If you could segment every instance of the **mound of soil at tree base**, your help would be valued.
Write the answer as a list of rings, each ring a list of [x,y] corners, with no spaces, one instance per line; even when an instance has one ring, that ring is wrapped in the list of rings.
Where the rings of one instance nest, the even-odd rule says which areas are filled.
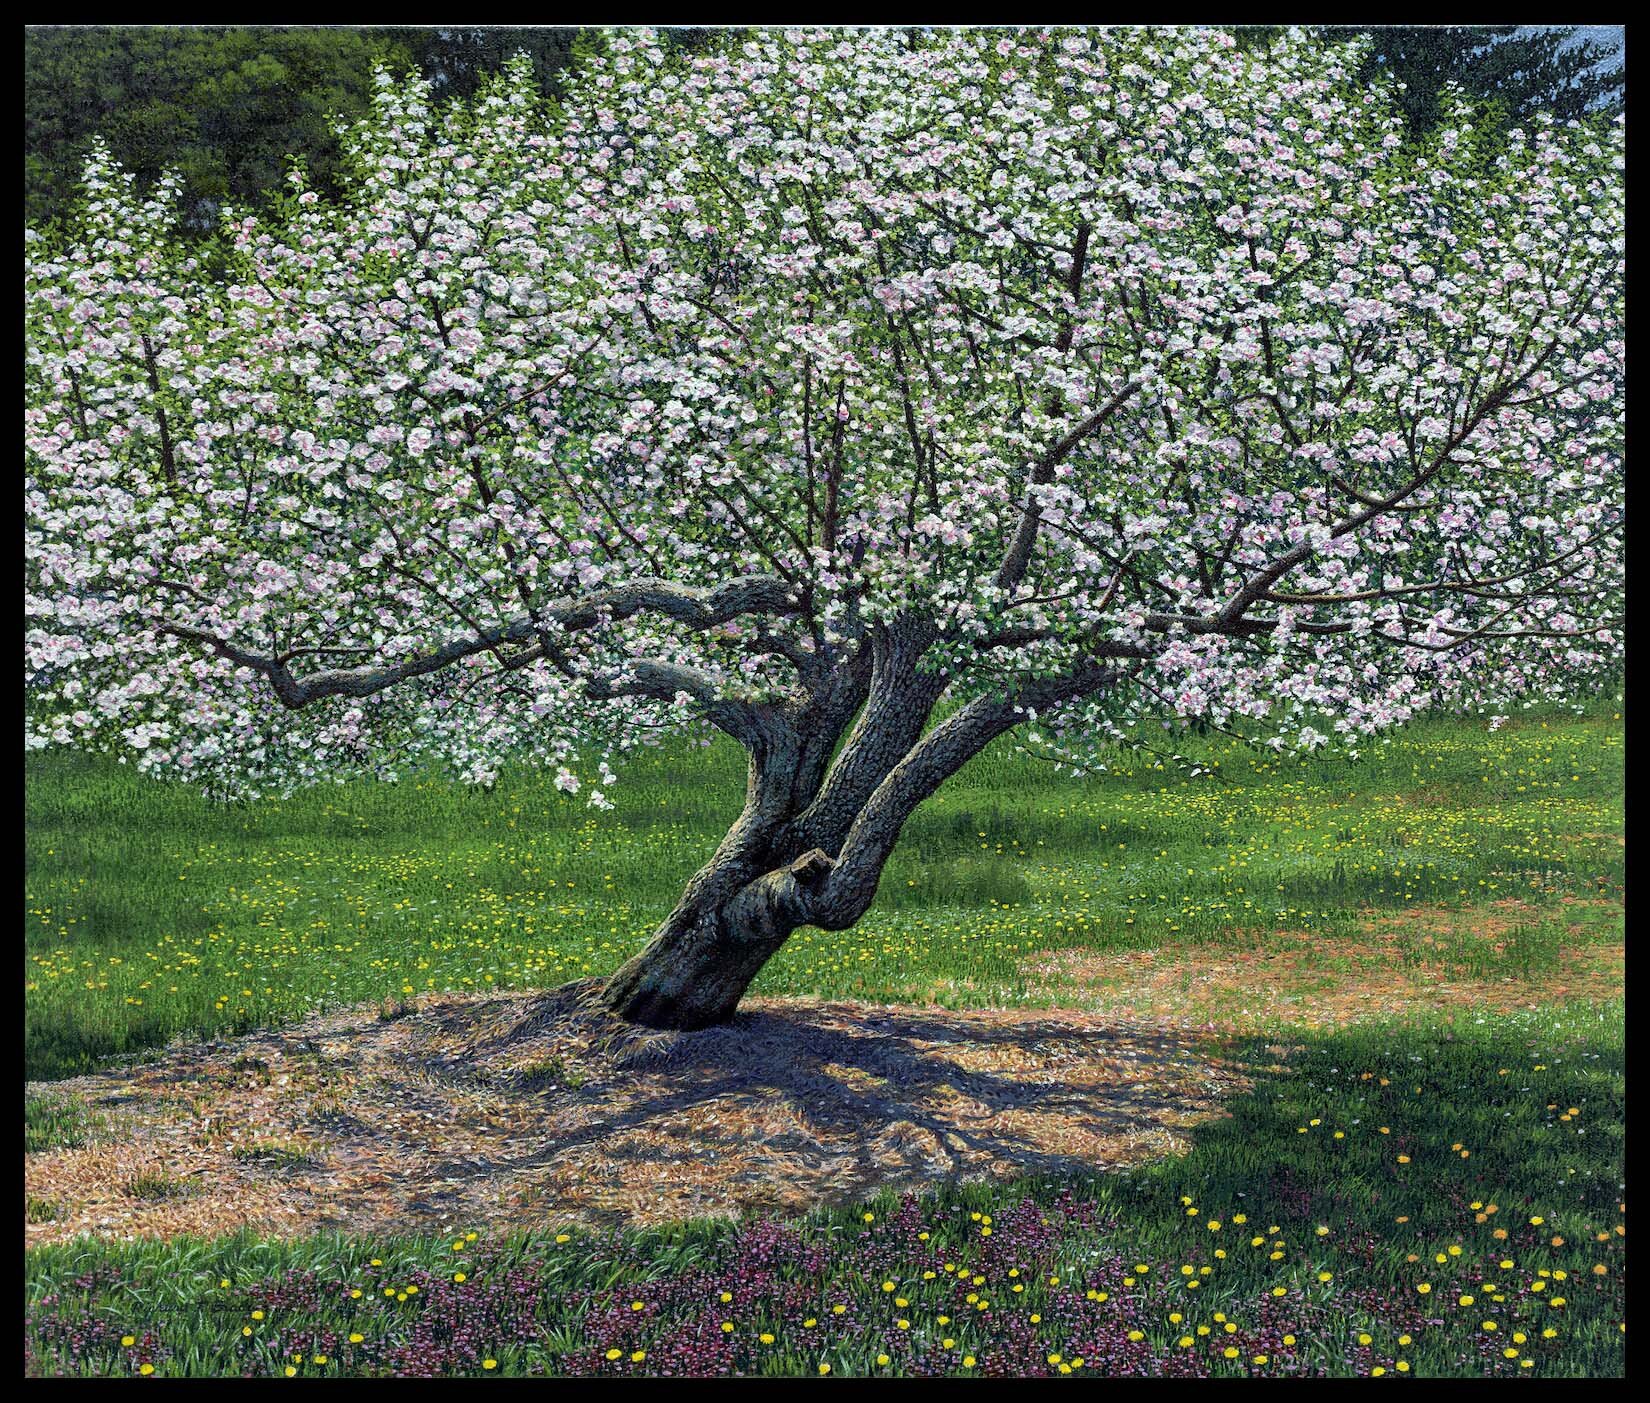
[[[949,1180],[1037,1174],[1088,1174],[1183,1150],[1190,1130],[1248,1082],[1193,1033],[1101,1016],[1024,1010],[958,1012],[799,1000],[750,1000],[732,1023],[692,1033],[639,1030],[601,1011],[590,980],[546,994],[432,997],[406,1016],[386,1020],[372,1007],[316,1016],[299,1025],[224,1042],[173,1046],[155,1061],[28,1089],[81,1100],[101,1127],[88,1145],[25,1156],[26,1245],[89,1233],[120,1238],[249,1230],[286,1237],[324,1228],[377,1233],[657,1223],[689,1217],[796,1211]]]

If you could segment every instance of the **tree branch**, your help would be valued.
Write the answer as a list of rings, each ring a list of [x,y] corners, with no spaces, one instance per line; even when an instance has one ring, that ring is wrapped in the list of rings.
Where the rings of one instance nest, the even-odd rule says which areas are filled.
[[[317,672],[304,678],[295,677],[281,658],[254,653],[202,627],[164,618],[155,624],[159,632],[204,645],[219,656],[267,676],[281,703],[294,710],[331,696],[367,697],[404,681],[436,672],[474,655],[537,639],[548,624],[572,632],[590,628],[605,620],[624,620],[644,611],[661,614],[699,632],[747,614],[781,615],[797,609],[784,583],[767,576],[746,576],[703,590],[651,577],[551,606],[540,621],[526,617],[458,639],[430,653],[392,664]]]

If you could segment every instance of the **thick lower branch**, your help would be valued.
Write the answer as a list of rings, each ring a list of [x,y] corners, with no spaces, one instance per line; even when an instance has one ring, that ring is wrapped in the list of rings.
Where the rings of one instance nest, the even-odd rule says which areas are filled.
[[[871,679],[862,711],[813,802],[800,813],[785,836],[785,847],[796,852],[817,847],[831,853],[839,851],[854,820],[877,787],[919,739],[934,708],[948,687],[948,677],[918,672],[921,657],[935,635],[931,625],[915,621],[873,633]]]
[[[952,775],[993,740],[1025,720],[1030,709],[1044,709],[1103,690],[1124,675],[1122,667],[1095,661],[1061,677],[1030,682],[1008,699],[979,698],[934,728],[888,773],[850,827],[834,870],[809,899],[809,923],[828,929],[847,929],[863,915],[874,898],[882,871],[909,816]]]
[[[883,868],[909,815],[970,757],[1025,718],[1028,709],[1048,707],[1102,689],[1122,674],[1118,666],[1096,662],[1061,678],[1029,683],[1010,699],[979,699],[937,726],[891,765],[850,825],[838,859],[818,848],[796,851],[801,824],[793,819],[797,796],[807,794],[827,749],[781,745],[775,753],[753,750],[746,808],[708,865],[688,884],[682,899],[645,948],[614,975],[604,990],[604,1003],[623,1018],[651,1026],[687,1029],[703,1027],[731,1017],[749,984],[794,931],[805,924],[836,931],[853,925],[872,904]]]
[[[154,625],[158,632],[205,645],[219,656],[266,675],[282,704],[294,710],[332,696],[368,697],[397,684],[438,671],[480,653],[495,652],[503,645],[533,643],[549,625],[571,633],[590,628],[605,620],[623,620],[645,611],[656,612],[699,632],[745,615],[787,615],[798,609],[787,585],[769,576],[745,576],[704,590],[651,578],[623,583],[587,596],[549,605],[539,618],[526,617],[452,641],[428,654],[391,664],[322,671],[301,679],[293,675],[283,661],[250,652],[211,630],[183,621],[160,619]]]

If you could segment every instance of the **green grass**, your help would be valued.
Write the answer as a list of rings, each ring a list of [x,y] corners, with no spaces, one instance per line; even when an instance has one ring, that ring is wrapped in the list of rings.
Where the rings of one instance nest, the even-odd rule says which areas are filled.
[[[949,1374],[1056,1374],[1079,1358],[1088,1373],[1605,1377],[1624,1373],[1622,1006],[1617,1002],[1453,1023],[1409,1019],[1305,1040],[1279,1066],[1277,1047],[1260,1038],[1233,1047],[1257,1079],[1226,1119],[1204,1125],[1186,1156],[1089,1181],[947,1188],[901,1204],[889,1196],[810,1215],[794,1233],[708,1222],[605,1235],[544,1231],[527,1236],[367,1239],[323,1235],[285,1243],[247,1237],[120,1244],[82,1239],[25,1254],[25,1371],[31,1374],[260,1376],[646,1374],[698,1367],[771,1376]]]
[[[29,1078],[65,1077],[172,1038],[248,1031],[325,1006],[379,1000],[388,1018],[425,991],[548,986],[609,971],[637,948],[736,814],[744,783],[742,755],[730,744],[678,744],[642,758],[611,793],[617,808],[601,814],[554,790],[543,775],[510,775],[486,793],[436,780],[339,786],[233,807],[94,757],[35,756],[27,784],[25,1051]],[[1011,1002],[1028,996],[1018,965],[1030,952],[1072,946],[1102,950],[1263,939],[1281,929],[1334,939],[1352,932],[1360,912],[1519,899],[1534,906],[1507,955],[1459,938],[1459,967],[1549,972],[1556,958],[1560,897],[1619,893],[1622,883],[1622,719],[1607,705],[1588,714],[1531,713],[1490,734],[1480,720],[1421,722],[1370,748],[1358,763],[1267,758],[1221,740],[1181,746],[1215,768],[1200,778],[1120,754],[1107,774],[1077,781],[999,745],[976,760],[911,820],[868,917],[851,933],[798,932],[759,978],[755,991],[960,1003]]]
[[[92,1143],[104,1130],[106,1124],[79,1100],[49,1093],[38,1095],[26,1094],[24,1108],[25,1152],[30,1153],[50,1150],[80,1148]]]
[[[1089,1373],[1604,1377],[1623,1373],[1623,1006],[1572,1002],[1506,1015],[1465,1007],[1317,1034],[1279,1029],[1229,1045],[1256,1083],[1179,1158],[1089,1180],[968,1186],[823,1210],[788,1228],[696,1221],[658,1230],[457,1237],[373,1239],[73,1241],[26,1252],[25,1373],[51,1375],[337,1376],[715,1372],[886,1375]],[[758,981],[762,992],[1016,1003],[1047,996],[1020,969],[1027,953],[1055,948],[1258,947],[1307,935],[1329,981],[1370,957],[1359,926],[1372,911],[1428,917],[1388,923],[1396,958],[1420,975],[1564,983],[1564,948],[1620,938],[1623,724],[1609,707],[1584,714],[1534,713],[1489,734],[1480,720],[1411,726],[1355,764],[1268,760],[1218,741],[1197,748],[1216,774],[1197,778],[1119,755],[1109,774],[1077,782],[998,747],[961,773],[909,826],[870,916],[852,933],[799,932]],[[232,808],[85,757],[36,759],[28,787],[26,1047],[30,1077],[65,1076],[180,1034],[250,1030],[327,1004],[372,1001],[391,1019],[427,990],[540,986],[607,970],[633,950],[720,836],[743,791],[739,754],[682,745],[645,758],[599,815],[525,774],[484,793],[438,782],[349,786]],[[94,1144],[104,1127],[50,1090],[25,1097],[27,1151]],[[127,1187],[142,1197],[187,1195],[189,1181],[151,1173]],[[297,1162],[302,1146],[260,1140],[241,1153],[278,1166]],[[61,1206],[42,1196],[25,1201],[25,1222],[51,1223]],[[547,1062],[527,1074],[560,1083],[578,1071]]]
[[[189,1185],[185,1180],[160,1172],[148,1171],[135,1176],[126,1186],[126,1193],[133,1198],[148,1200],[165,1200],[186,1196],[189,1191]]]

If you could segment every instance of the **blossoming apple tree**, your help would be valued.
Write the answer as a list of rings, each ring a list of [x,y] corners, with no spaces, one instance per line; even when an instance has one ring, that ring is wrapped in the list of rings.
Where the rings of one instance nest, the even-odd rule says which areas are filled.
[[[606,984],[607,1006],[635,1022],[693,1028],[724,1018],[792,930],[858,921],[907,817],[966,760],[1017,726],[1067,756],[1150,710],[1303,746],[1369,733],[1427,707],[1593,686],[1619,663],[1622,589],[1623,199],[1620,127],[1539,123],[1492,141],[1463,118],[1407,145],[1390,95],[1351,83],[1358,56],[1288,40],[1257,56],[1212,31],[918,33],[767,31],[684,56],[644,32],[614,33],[554,108],[537,99],[520,64],[473,103],[435,110],[424,87],[382,77],[374,119],[344,134],[354,194],[335,207],[294,186],[277,218],[226,216],[219,270],[174,235],[171,187],[142,196],[102,153],[92,157],[77,238],[33,237],[28,247],[25,499],[28,744],[124,749],[144,765],[256,790],[442,760],[483,782],[508,758],[554,765],[565,789],[588,785],[640,737],[699,718],[749,751],[745,808],[648,945]]]

